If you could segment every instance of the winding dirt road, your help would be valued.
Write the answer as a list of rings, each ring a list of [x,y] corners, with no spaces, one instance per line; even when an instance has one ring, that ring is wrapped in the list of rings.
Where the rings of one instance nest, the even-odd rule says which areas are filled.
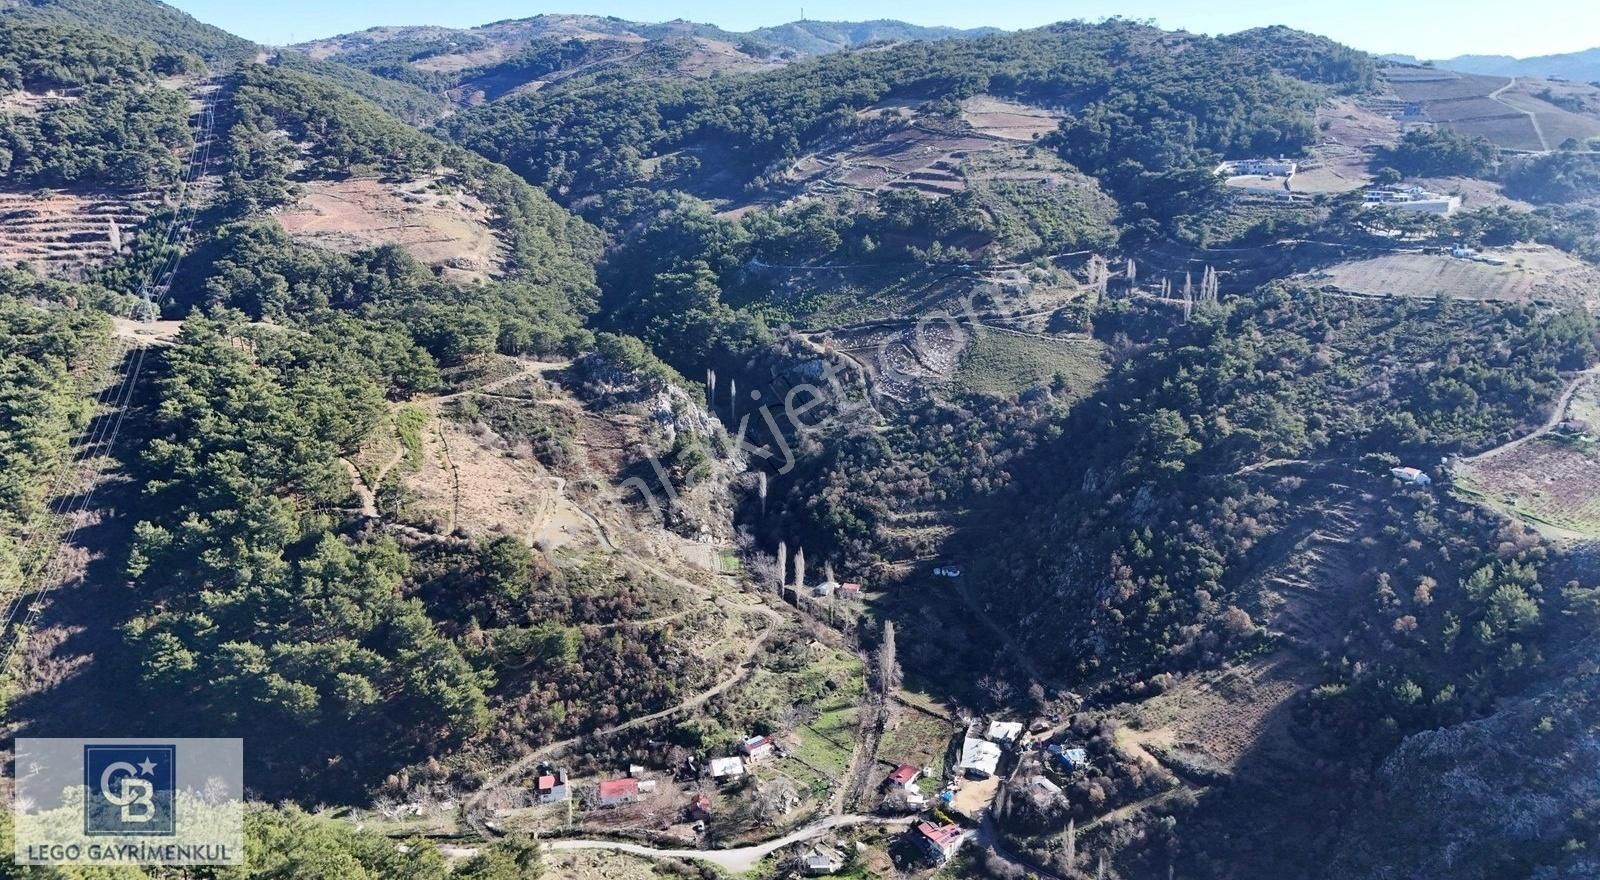
[[[861,825],[906,826],[916,821],[916,817],[889,818],[866,815],[832,815],[783,836],[752,846],[718,850],[694,849],[666,849],[615,841],[591,839],[550,840],[543,843],[544,848],[555,851],[604,849],[652,858],[702,859],[734,874],[749,871],[770,854],[785,847],[814,838],[833,829]]]

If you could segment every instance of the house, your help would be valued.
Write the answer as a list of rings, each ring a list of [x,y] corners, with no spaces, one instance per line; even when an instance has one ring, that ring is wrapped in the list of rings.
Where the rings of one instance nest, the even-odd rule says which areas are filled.
[[[852,597],[861,595],[862,586],[858,583],[846,582],[839,584],[839,594]]]
[[[642,765],[634,764],[630,764],[628,768],[628,776],[636,779],[643,778],[647,773],[646,768]]]
[[[1028,789],[1036,793],[1041,793],[1049,795],[1055,795],[1063,793],[1061,787],[1047,777],[1041,774],[1033,776],[1028,779]]]
[[[599,783],[599,806],[604,807],[612,807],[641,800],[638,780],[631,778],[624,778],[615,780],[603,781]]]
[[[1437,214],[1447,216],[1451,214],[1461,206],[1460,196],[1436,194],[1414,185],[1401,187],[1373,187],[1366,190],[1364,198],[1366,205],[1377,205],[1409,211]]]
[[[1429,475],[1414,467],[1397,467],[1390,470],[1392,476],[1410,485],[1421,486],[1431,486],[1431,479]]]
[[[958,566],[938,566],[933,569],[933,575],[941,577],[957,578],[962,576],[962,569]]]
[[[913,838],[929,858],[937,864],[942,864],[957,852],[964,840],[964,836],[959,826],[953,824],[937,825],[925,821],[917,824],[913,831]]]
[[[713,758],[710,763],[710,771],[713,778],[718,780],[743,776],[745,772],[744,760],[739,756],[734,757]]]
[[[996,774],[1002,753],[999,746],[989,741],[968,736],[963,741],[962,755],[959,767],[967,776],[977,779],[986,779]]]
[[[1252,176],[1289,177],[1297,171],[1297,162],[1282,158],[1253,158],[1251,159],[1224,161],[1213,170],[1220,176]]]
[[[821,598],[832,597],[840,585],[834,580],[826,580],[816,585],[812,588],[814,596]]]
[[[637,787],[640,794],[651,794],[655,793],[657,789],[658,781],[652,779],[650,780],[641,780],[637,782]]]
[[[712,801],[709,793],[701,792],[689,804],[688,812],[691,818],[699,820],[709,820],[712,815]]]
[[[989,725],[986,736],[989,741],[1005,746],[1012,747],[1021,742],[1023,734],[1023,726],[1021,722],[994,721]]]
[[[832,874],[843,868],[846,862],[845,854],[835,847],[825,844],[815,844],[800,855],[801,866],[805,874],[812,876],[818,876]]]
[[[901,764],[888,775],[885,784],[909,789],[921,775],[921,769],[913,765],[907,764]]]
[[[544,767],[541,774],[537,777],[535,790],[536,794],[536,799],[539,804],[547,804],[568,801],[569,795],[567,771]]]
[[[1066,748],[1058,744],[1052,744],[1045,749],[1054,759],[1066,769],[1070,770],[1088,765],[1088,758],[1086,750],[1082,748]]]
[[[750,736],[741,742],[741,751],[752,760],[760,759],[771,755],[775,750],[775,742],[771,736]]]

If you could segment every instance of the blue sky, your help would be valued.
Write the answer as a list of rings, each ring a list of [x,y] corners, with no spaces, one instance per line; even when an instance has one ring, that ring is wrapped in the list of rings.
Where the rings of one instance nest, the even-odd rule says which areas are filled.
[[[591,13],[649,22],[679,18],[713,23],[731,30],[744,30],[799,19],[803,5],[806,18],[848,20],[897,18],[925,25],[1029,27],[1069,18],[1097,19],[1111,15],[1154,20],[1161,26],[1215,34],[1268,24],[1284,24],[1324,34],[1370,52],[1406,52],[1423,57],[1445,57],[1467,53],[1524,56],[1574,51],[1600,45],[1600,3],[1589,0],[1348,0],[1341,2],[1241,2],[1237,0],[1082,0],[1073,4],[1051,0],[1010,0],[989,4],[956,0],[789,0],[788,4],[725,0],[557,0],[558,6],[533,5],[523,0],[386,0],[380,4],[364,0],[167,0],[201,19],[262,43],[279,44],[333,35],[377,25],[430,24],[464,27],[507,18],[522,18],[545,12]]]

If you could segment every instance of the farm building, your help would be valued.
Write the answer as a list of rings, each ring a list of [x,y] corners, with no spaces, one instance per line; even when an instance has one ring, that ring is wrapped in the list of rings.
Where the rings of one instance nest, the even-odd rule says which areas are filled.
[[[813,593],[816,597],[823,598],[832,597],[838,588],[838,583],[832,580],[826,580],[812,587]]]
[[[1297,163],[1289,159],[1256,158],[1250,159],[1224,161],[1216,167],[1215,173],[1222,176],[1238,176],[1251,175],[1281,177],[1290,177],[1297,171]]]
[[[953,824],[937,825],[925,821],[917,824],[913,830],[913,839],[935,864],[942,864],[957,852],[964,840],[964,836],[959,826]]]
[[[711,776],[715,779],[737,778],[744,775],[745,767],[743,759],[737,756],[731,757],[713,758],[710,763]]]
[[[624,804],[637,802],[641,799],[638,780],[631,778],[626,778],[600,782],[598,789],[600,807],[612,807]]]
[[[989,741],[968,736],[963,740],[962,755],[959,767],[969,778],[986,779],[996,774],[1001,756],[1001,747]]]
[[[771,755],[775,750],[775,742],[771,736],[757,736],[746,737],[741,744],[741,751],[752,760],[763,758]]]
[[[845,853],[832,846],[818,843],[803,852],[800,857],[802,869],[808,876],[819,876],[832,874],[840,870],[846,863]]]
[[[543,804],[562,802],[569,799],[568,779],[566,771],[545,767],[536,780],[536,798],[538,803]]]
[[[1428,474],[1414,467],[1398,467],[1390,469],[1391,475],[1409,485],[1426,486],[1431,485],[1431,479]]]

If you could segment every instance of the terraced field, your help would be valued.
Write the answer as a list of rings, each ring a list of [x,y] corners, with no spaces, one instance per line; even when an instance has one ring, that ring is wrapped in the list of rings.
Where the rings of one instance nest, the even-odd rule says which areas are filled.
[[[129,242],[134,232],[156,208],[159,199],[152,193],[99,193],[46,190],[37,192],[0,192],[0,261],[7,265],[25,261],[50,275],[71,276],[113,255],[113,241]]]

